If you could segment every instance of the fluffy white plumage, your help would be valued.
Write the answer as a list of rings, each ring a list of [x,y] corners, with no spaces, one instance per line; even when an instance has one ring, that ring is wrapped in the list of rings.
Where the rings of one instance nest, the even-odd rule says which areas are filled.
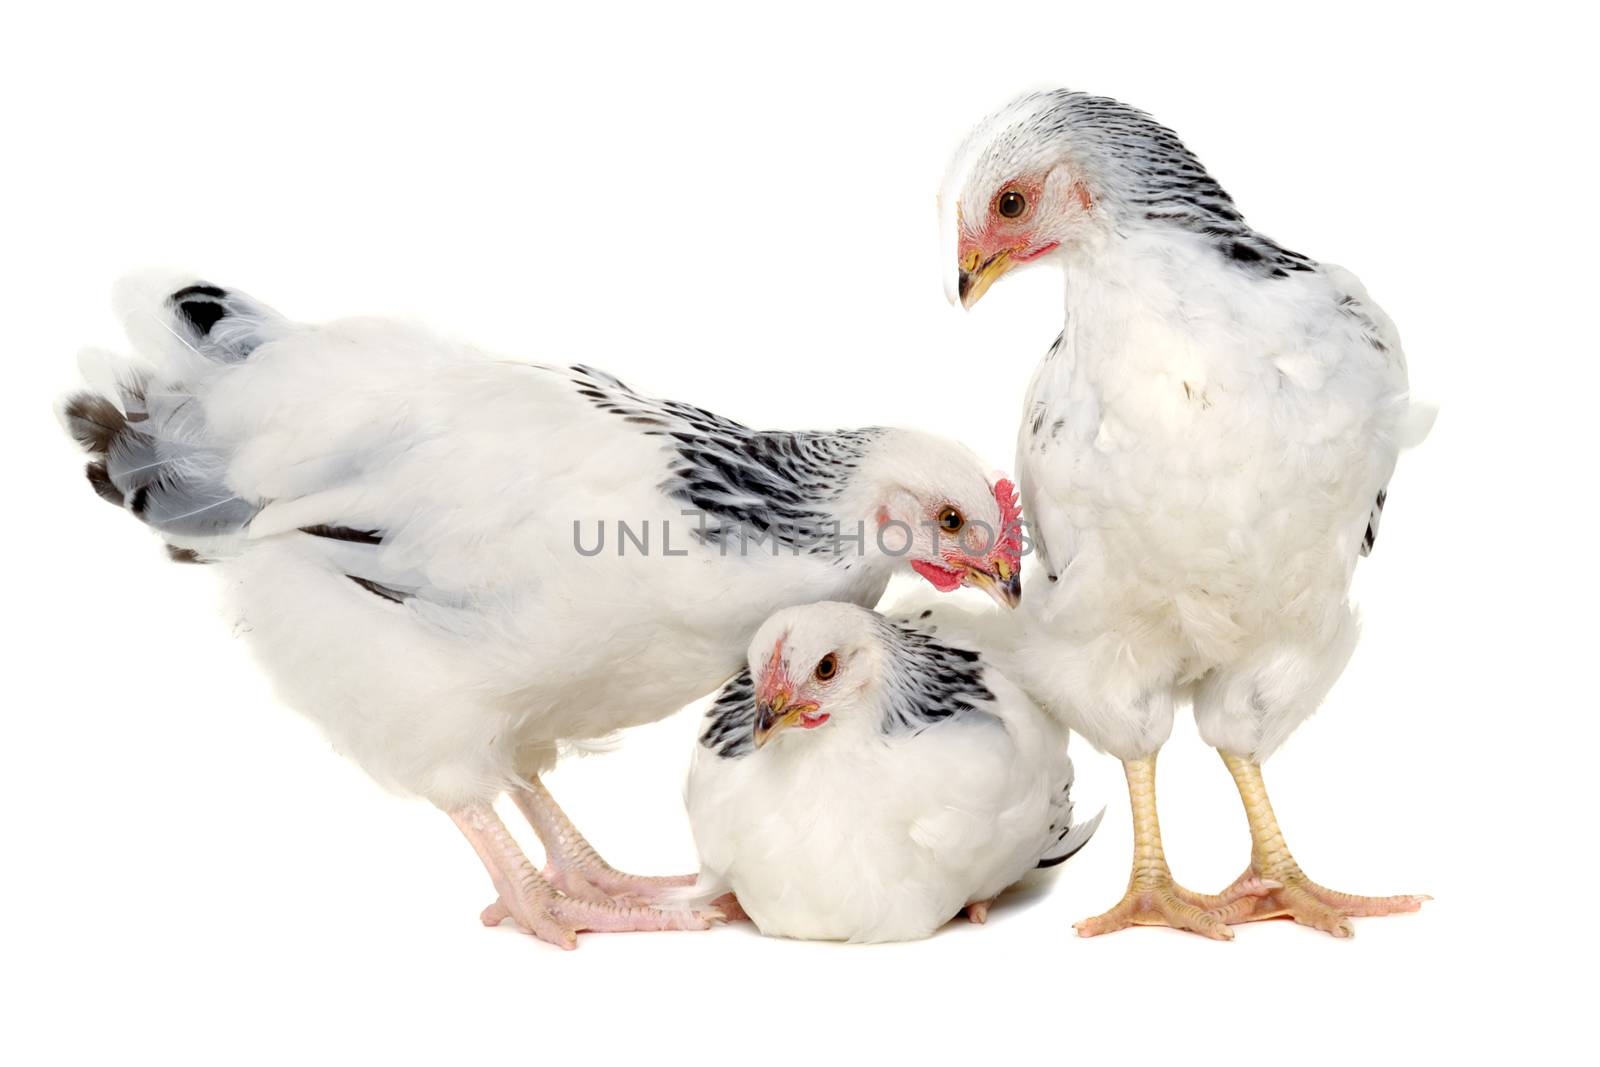
[[[1380,492],[1386,488],[1407,430],[1405,364],[1394,329],[1351,275],[1334,267],[1290,276],[1269,302],[1217,275],[1229,268],[1199,248],[1150,257],[1128,247],[1118,276],[1067,268],[1075,314],[1069,337],[1040,365],[1029,390],[1018,452],[1029,512],[1048,557],[1046,579],[1027,608],[1042,691],[1073,694],[1073,724],[1122,759],[1155,750],[1169,734],[1176,700],[1189,687],[1201,736],[1214,746],[1263,761],[1320,703],[1355,647],[1356,620],[1345,596]],[[1366,308],[1370,318],[1348,315],[1349,301]],[[1253,323],[1250,338],[1240,337],[1240,319]],[[1367,340],[1372,331],[1385,342],[1381,352]]]
[[[1096,746],[1126,761],[1150,759],[1168,737],[1176,707],[1192,702],[1201,735],[1250,774],[1316,709],[1353,652],[1358,627],[1346,597],[1354,567],[1371,546],[1399,450],[1424,436],[1433,416],[1409,401],[1405,359],[1395,327],[1351,273],[1287,250],[1249,227],[1226,194],[1172,132],[1118,101],[1064,91],[1027,95],[981,123],[958,155],[945,196],[958,215],[959,296],[970,306],[997,277],[1021,264],[1054,261],[1066,274],[1066,322],[1029,384],[1018,442],[1018,472],[1036,560],[1018,619],[1013,668],[1029,690]],[[1227,935],[1219,923],[1193,919],[1215,937]]]
[[[341,749],[391,789],[424,795],[448,809],[549,767],[558,741],[588,739],[663,716],[715,687],[736,669],[749,635],[775,605],[829,598],[872,604],[895,568],[926,553],[886,554],[872,536],[879,507],[919,528],[947,500],[999,527],[1000,513],[982,464],[962,446],[916,432],[876,431],[820,456],[806,471],[829,483],[816,505],[848,524],[868,521],[864,554],[823,555],[708,545],[693,537],[700,520],[683,514],[695,505],[663,489],[684,466],[671,431],[703,436],[691,446],[757,464],[737,453],[758,435],[693,408],[644,400],[600,372],[507,361],[394,320],[348,320],[315,327],[289,322],[238,292],[191,298],[219,316],[202,332],[168,298],[181,284],[141,276],[122,285],[117,298],[140,357],[117,372],[150,416],[135,427],[156,440],[167,488],[201,514],[156,525],[167,541],[215,562],[262,661],[288,702],[317,720]],[[601,521],[651,527],[654,551],[620,551],[614,536],[598,555],[586,555]],[[761,522],[760,479],[708,488]],[[317,526],[369,533],[377,543],[303,533]],[[763,473],[780,480],[787,468],[774,461]],[[715,483],[715,469],[692,475]]]
[[[931,609],[892,620],[852,605],[824,603],[781,610],[763,625],[750,645],[748,670],[725,689],[712,709],[691,772],[686,797],[703,870],[694,894],[705,899],[730,890],[763,933],[775,936],[867,942],[926,938],[969,903],[984,906],[1032,868],[1064,860],[1089,840],[1100,818],[1073,825],[1067,732],[978,652],[977,628],[956,609],[939,608],[949,625],[941,628]]]
[[[947,587],[972,583],[1014,600],[1019,564],[1014,543],[973,546],[934,533],[940,513],[952,508],[999,531],[1015,500],[966,448],[930,435],[885,429],[806,433],[757,432],[687,404],[647,399],[599,370],[510,362],[399,321],[364,319],[313,326],[291,322],[243,294],[200,282],[140,277],[122,285],[118,297],[138,358],[96,356],[85,363],[94,390],[67,401],[67,426],[92,455],[90,483],[163,535],[175,557],[209,563],[218,571],[252,647],[285,701],[318,722],[335,746],[391,790],[427,797],[456,818],[493,875],[502,900],[484,918],[512,917],[544,938],[570,946],[576,929],[658,928],[668,920],[635,907],[661,887],[604,866],[537,782],[562,746],[663,717],[716,687],[736,670],[751,633],[776,606],[828,599],[874,604],[895,569],[912,563]],[[558,888],[588,902],[599,891],[615,901],[601,910],[553,895],[487,805],[509,789],[545,839]],[[602,551],[592,551],[602,525],[611,531]]]
[[[1167,132],[1131,110],[1077,94],[1031,94],[985,121],[964,149],[959,202],[978,213],[1019,176],[1044,172],[1038,216],[1026,222],[1031,235],[1066,273],[1068,319],[1028,386],[1018,445],[1019,477],[1039,564],[1020,621],[1030,653],[1018,658],[1033,691],[1055,703],[1094,744],[1125,759],[1150,753],[1167,738],[1177,700],[1191,694],[1202,733],[1215,746],[1264,759],[1314,710],[1350,655],[1357,630],[1345,596],[1380,492],[1386,487],[1402,446],[1421,439],[1432,415],[1409,404],[1405,361],[1396,328],[1350,272],[1286,252],[1244,227],[1224,195],[1198,168],[1163,185],[1129,175],[1171,151]],[[1185,195],[1226,214],[1185,225],[1159,211],[1163,194],[1181,205]]]

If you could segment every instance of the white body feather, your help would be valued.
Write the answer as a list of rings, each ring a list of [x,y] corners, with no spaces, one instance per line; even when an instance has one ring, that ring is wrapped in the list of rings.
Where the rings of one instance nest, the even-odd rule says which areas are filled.
[[[873,604],[898,562],[867,540],[865,554],[828,560],[789,552],[721,550],[690,537],[698,522],[661,490],[674,464],[670,438],[650,435],[581,395],[569,369],[506,361],[394,320],[348,320],[315,327],[289,322],[233,293],[244,318],[223,318],[206,340],[223,348],[251,331],[249,357],[220,361],[176,329],[165,297],[179,282],[141,277],[123,285],[119,301],[140,358],[116,372],[148,389],[150,434],[197,447],[173,466],[209,476],[243,501],[268,501],[247,525],[224,536],[164,536],[212,560],[252,647],[285,701],[318,722],[334,745],[385,786],[451,808],[486,797],[553,764],[558,746],[661,718],[716,687],[737,669],[750,634],[776,606],[827,599]],[[870,460],[886,484],[969,480],[994,505],[981,464],[959,445],[883,430]],[[299,529],[325,523],[384,533],[378,546],[308,535]],[[651,529],[651,551],[620,550],[614,523]],[[851,481],[839,505],[846,514],[868,514],[876,503]],[[589,546],[602,519],[610,531],[604,553],[585,556],[574,547],[574,525]],[[408,594],[402,603],[374,594],[351,577]]]
[[[787,734],[740,758],[725,758],[706,745],[697,746],[687,791],[689,813],[702,863],[700,897],[730,889],[762,932],[771,936],[868,942],[926,938],[971,902],[990,900],[1033,868],[1061,841],[1051,829],[1069,818],[1072,771],[1065,729],[994,668],[986,665],[981,676],[994,699],[980,703],[978,713],[959,715],[906,734],[886,735],[881,728],[882,711],[873,688],[821,730]],[[1098,820],[1076,828],[1064,851],[1071,852],[1092,833]]]
[[[1066,258],[1069,317],[1061,340],[1040,365],[1028,393],[1018,452],[1025,511],[1049,553],[1031,571],[1017,664],[1030,688],[1098,747],[1125,759],[1147,756],[1166,741],[1176,703],[1191,695],[1202,736],[1212,745],[1262,760],[1315,709],[1354,649],[1357,625],[1346,596],[1376,499],[1394,470],[1399,449],[1427,431],[1408,407],[1405,363],[1395,329],[1351,274],[1331,265],[1266,281],[1247,276],[1199,240],[1137,235],[1100,250],[1092,270]]]

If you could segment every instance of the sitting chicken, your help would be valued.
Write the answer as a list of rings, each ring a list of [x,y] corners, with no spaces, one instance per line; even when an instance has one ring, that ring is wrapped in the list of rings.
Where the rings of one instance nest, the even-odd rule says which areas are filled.
[[[687,803],[703,869],[690,898],[708,900],[728,891],[763,933],[776,936],[868,942],[925,938],[966,907],[971,920],[982,923],[994,898],[1033,868],[1061,863],[1086,843],[1100,820],[1074,825],[1066,731],[967,643],[934,636],[925,617],[893,620],[849,603],[822,603],[780,610],[761,626],[750,646],[748,668],[726,686],[712,706],[691,770]]]
[[[634,877],[606,865],[571,824],[538,779],[556,760],[557,746],[661,718],[720,684],[737,669],[750,635],[776,606],[827,599],[874,604],[894,570],[909,563],[942,587],[973,585],[1012,605],[1021,591],[1016,541],[976,535],[1016,521],[1010,483],[991,484],[974,454],[942,438],[885,428],[805,433],[758,432],[690,405],[649,399],[596,369],[514,363],[388,319],[295,324],[241,293],[196,281],[161,286],[134,279],[118,295],[138,358],[87,360],[93,388],[67,399],[64,421],[92,458],[87,474],[95,490],[160,533],[175,560],[213,564],[282,698],[317,722],[336,746],[390,790],[425,797],[451,815],[486,867],[499,897],[482,915],[571,948],[577,931],[702,928],[713,915],[653,908],[660,892],[687,880]],[[525,857],[491,806],[507,790],[546,846],[543,874]],[[612,546],[594,547],[611,522],[629,524]]]

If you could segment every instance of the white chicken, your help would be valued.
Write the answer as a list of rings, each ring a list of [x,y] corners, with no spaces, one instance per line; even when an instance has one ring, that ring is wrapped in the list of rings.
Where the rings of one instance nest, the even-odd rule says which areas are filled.
[[[205,283],[131,279],[118,294],[137,359],[98,356],[84,361],[92,388],[65,402],[67,428],[90,453],[89,482],[164,537],[175,560],[214,564],[257,656],[284,700],[317,722],[335,746],[392,791],[424,797],[451,815],[483,861],[500,898],[482,914],[570,948],[577,931],[703,927],[712,914],[655,909],[660,893],[687,880],[628,876],[600,860],[539,781],[562,745],[661,718],[719,685],[737,669],[751,634],[775,607],[824,599],[874,604],[895,569],[909,563],[943,589],[972,584],[1014,604],[1021,582],[1015,540],[977,535],[1015,522],[1015,495],[962,446],[926,434],[880,428],[813,433],[759,432],[686,404],[648,399],[596,369],[515,363],[390,319],[295,324],[241,293]],[[547,848],[543,874],[524,856],[491,806],[507,790]]]
[[[1124,761],[1134,810],[1135,858],[1127,894],[1115,908],[1078,926],[1086,936],[1137,924],[1167,924],[1219,938],[1232,937],[1226,923],[1285,915],[1341,937],[1351,933],[1347,917],[1416,910],[1425,897],[1358,897],[1326,889],[1305,876],[1286,847],[1261,780],[1260,764],[1316,709],[1352,654],[1358,629],[1346,596],[1357,559],[1371,550],[1399,450],[1425,435],[1432,414],[1409,403],[1406,362],[1394,326],[1353,275],[1280,246],[1247,225],[1230,198],[1172,132],[1119,101],[1058,90],[1024,96],[981,123],[958,153],[945,194],[958,268],[956,294],[970,308],[995,280],[1022,263],[1055,262],[1066,272],[1066,322],[1029,386],[1018,444],[1019,477],[1039,574],[1020,618],[1019,681],[1095,745]],[[1202,737],[1220,751],[1243,796],[1253,844],[1249,869],[1219,898],[1191,893],[1174,882],[1162,852],[1154,798],[1154,761],[1181,703],[1191,702]]]
[[[963,909],[982,923],[993,900],[1032,868],[1059,864],[1088,842],[1100,819],[1074,825],[1067,731],[995,668],[970,641],[936,636],[927,615],[893,620],[851,604],[823,603],[781,609],[763,624],[750,645],[748,667],[724,688],[711,708],[691,772],[686,799],[703,870],[690,899],[709,900],[731,890],[739,907],[768,936],[867,942],[926,938]]]

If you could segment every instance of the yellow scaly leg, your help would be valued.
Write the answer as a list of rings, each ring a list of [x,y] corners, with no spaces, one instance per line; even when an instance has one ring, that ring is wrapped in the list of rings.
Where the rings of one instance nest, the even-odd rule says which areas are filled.
[[[1340,938],[1353,936],[1349,916],[1373,916],[1416,911],[1431,897],[1424,895],[1366,897],[1330,890],[1310,880],[1300,868],[1286,845],[1270,802],[1258,762],[1222,752],[1222,758],[1234,778],[1245,807],[1252,840],[1251,864],[1238,883],[1278,885],[1265,895],[1239,896],[1216,912],[1217,918],[1233,923],[1287,916]],[[1234,895],[1231,890],[1223,892],[1225,897]]]
[[[1187,930],[1218,940],[1232,939],[1233,933],[1215,913],[1235,903],[1237,898],[1268,894],[1277,885],[1243,877],[1220,896],[1195,893],[1174,882],[1163,852],[1155,796],[1155,756],[1124,762],[1133,815],[1134,853],[1129,885],[1123,899],[1109,911],[1076,924],[1078,935],[1088,937],[1115,931],[1134,925],[1155,925]]]

